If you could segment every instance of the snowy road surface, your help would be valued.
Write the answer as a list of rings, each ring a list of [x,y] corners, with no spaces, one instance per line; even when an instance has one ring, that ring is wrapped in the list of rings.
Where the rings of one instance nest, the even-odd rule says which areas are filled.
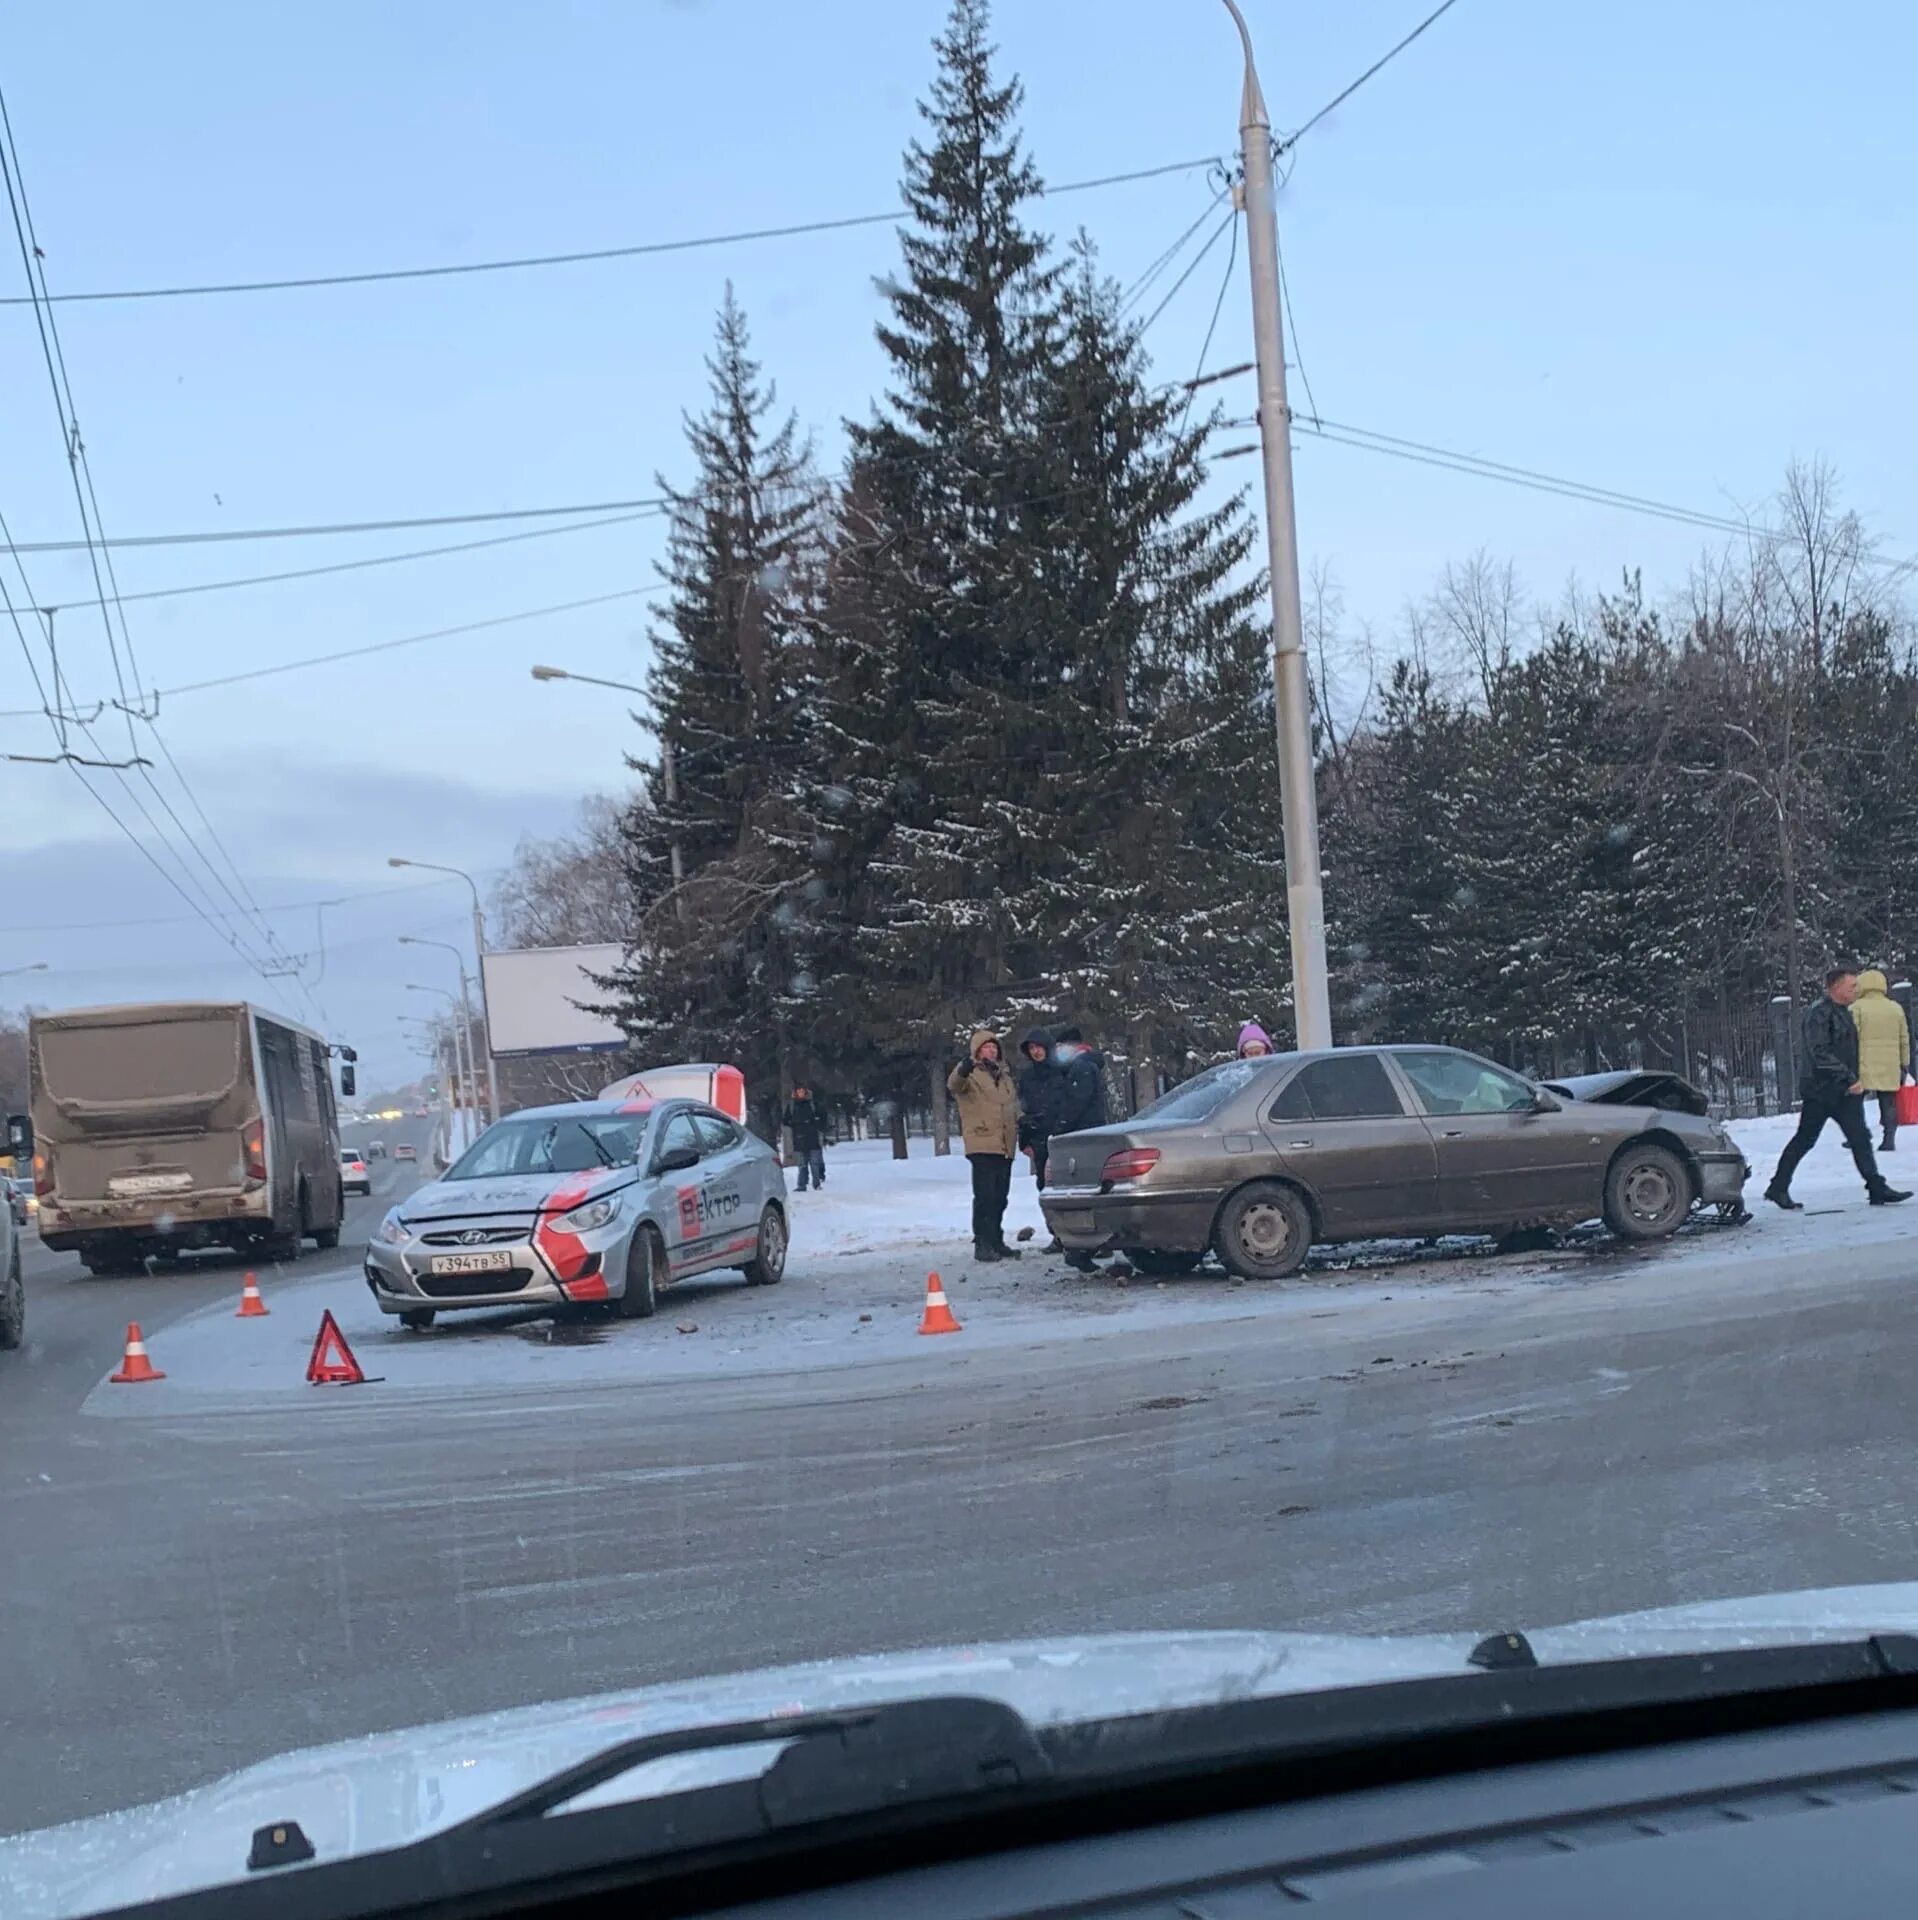
[[[1918,1548],[1906,1493],[1918,1468],[1918,1396],[1912,1395],[1918,1208],[1869,1210],[1835,1139],[1800,1174],[1804,1214],[1698,1231],[1663,1249],[1493,1259],[1452,1250],[1390,1266],[1371,1254],[1279,1289],[1076,1278],[1037,1256],[997,1271],[961,1263],[965,1164],[838,1149],[826,1195],[799,1198],[792,1277],[769,1295],[716,1279],[667,1297],[656,1322],[548,1331],[496,1315],[414,1339],[372,1315],[354,1277],[358,1247],[264,1279],[273,1318],[234,1321],[235,1267],[142,1281],[91,1282],[36,1264],[28,1349],[0,1364],[0,1617],[36,1649],[0,1702],[0,1824],[17,1829],[155,1794],[293,1744],[650,1678],[975,1635],[1155,1626],[1497,1627],[1788,1585],[1913,1576]],[[320,1304],[334,1298],[378,1385],[330,1391],[295,1385]],[[169,1382],[144,1389],[99,1387],[126,1317],[140,1317]],[[912,1334],[927,1267],[942,1268],[966,1333],[929,1341]],[[1789,1122],[1740,1128],[1761,1185]],[[362,1242],[385,1201],[354,1204],[348,1239]]]

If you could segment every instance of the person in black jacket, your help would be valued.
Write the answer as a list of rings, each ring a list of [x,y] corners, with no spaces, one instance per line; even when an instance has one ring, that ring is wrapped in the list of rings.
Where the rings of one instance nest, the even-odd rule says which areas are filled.
[[[1060,1077],[1055,1098],[1051,1131],[1056,1134],[1066,1134],[1103,1126],[1106,1122],[1103,1056],[1085,1043],[1080,1028],[1068,1025],[1057,1034],[1053,1058]]]
[[[1050,1136],[1053,1130],[1052,1115],[1061,1073],[1053,1061],[1052,1039],[1044,1028],[1034,1028],[1026,1034],[1019,1048],[1024,1061],[1018,1076],[1019,1117],[1017,1128],[1017,1145],[1029,1158],[1037,1186],[1044,1188]]]
[[[1797,1129],[1782,1154],[1764,1196],[1785,1211],[1801,1206],[1790,1196],[1790,1179],[1829,1121],[1836,1121],[1845,1138],[1872,1205],[1891,1204],[1911,1198],[1908,1192],[1891,1188],[1877,1168],[1864,1112],[1857,1030],[1849,1009],[1859,987],[1856,967],[1842,963],[1827,972],[1825,994],[1807,1010],[1802,1020],[1799,1071],[1800,1116]]]
[[[1061,1028],[1055,1042],[1053,1056],[1057,1076],[1052,1109],[1052,1133],[1059,1136],[1105,1125],[1106,1117],[1103,1056],[1086,1044],[1077,1025]],[[1066,1263],[1079,1271],[1090,1271],[1095,1263],[1089,1251],[1067,1252]]]
[[[807,1087],[795,1086],[792,1097],[783,1115],[783,1124],[789,1130],[798,1167],[797,1192],[807,1191],[809,1177],[816,1188],[824,1189],[825,1175],[823,1152],[823,1130],[819,1112]]]

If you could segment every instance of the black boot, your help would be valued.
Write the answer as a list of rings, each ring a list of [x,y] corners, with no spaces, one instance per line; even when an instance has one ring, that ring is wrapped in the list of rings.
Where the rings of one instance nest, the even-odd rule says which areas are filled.
[[[1878,1185],[1869,1190],[1869,1202],[1873,1205],[1897,1204],[1910,1199],[1912,1195],[1909,1191],[1896,1189],[1881,1181]]]
[[[1002,1238],[996,1245],[996,1257],[1002,1260],[1019,1260],[1022,1256],[1021,1249],[1010,1246]]]
[[[1065,1261],[1068,1267],[1080,1272],[1092,1272],[1097,1270],[1093,1255],[1089,1251],[1073,1250],[1065,1253]]]
[[[1775,1181],[1765,1189],[1764,1197],[1784,1211],[1802,1210],[1801,1203],[1796,1202],[1787,1190]]]
[[[976,1241],[973,1256],[976,1262],[987,1263],[996,1263],[1004,1257],[997,1246],[989,1242]]]

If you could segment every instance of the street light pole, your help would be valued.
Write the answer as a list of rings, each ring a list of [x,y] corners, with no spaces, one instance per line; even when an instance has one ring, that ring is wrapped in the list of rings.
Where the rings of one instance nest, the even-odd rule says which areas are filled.
[[[388,858],[388,866],[396,868],[411,868],[448,874],[465,881],[471,892],[476,961],[479,974],[480,1001],[485,1040],[489,1117],[496,1121],[501,1115],[497,1073],[491,1042],[490,1013],[483,963],[485,948],[484,920],[478,887],[471,875],[461,869],[393,856]],[[469,1032],[469,1054],[472,1039]]]
[[[1223,0],[1237,26],[1246,58],[1240,123],[1244,171],[1243,197],[1252,288],[1273,623],[1276,720],[1297,1046],[1305,1050],[1332,1046],[1319,840],[1310,726],[1310,691],[1302,635],[1302,613],[1290,436],[1291,416],[1287,400],[1271,125],[1256,68],[1251,36],[1237,0]]]
[[[456,997],[449,990],[422,984],[408,983],[408,990],[425,992],[445,997],[456,1010],[453,1040],[454,1074],[456,1085],[463,1079],[467,1090],[467,1096],[477,1107],[478,1099],[478,1085],[473,1059],[469,1009],[464,994]],[[465,1028],[464,1053],[462,1057],[460,1030]]]
[[[460,949],[450,943],[428,940],[414,936],[397,936],[398,943],[435,948],[447,952],[455,957],[460,986],[459,1001],[462,1028],[465,1038],[469,1075],[474,1072],[472,1012],[469,994],[469,979]],[[477,1107],[478,1086],[475,1078],[470,1080],[471,1097]],[[491,1117],[498,1118],[497,1111]]]
[[[548,665],[536,665],[529,670],[536,681],[545,682],[568,680],[630,693],[643,699],[648,697],[646,690],[633,684],[579,673]],[[683,923],[688,919],[689,907],[683,892],[684,880],[683,860],[678,836],[673,834],[668,843],[670,877],[676,917]],[[667,804],[676,808],[679,799],[675,756],[671,741],[662,734],[660,738],[662,786]]]

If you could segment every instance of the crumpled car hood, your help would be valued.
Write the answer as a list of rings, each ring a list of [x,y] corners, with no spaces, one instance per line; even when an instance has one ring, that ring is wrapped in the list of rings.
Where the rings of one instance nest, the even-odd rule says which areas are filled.
[[[632,1167],[615,1167],[596,1174],[522,1174],[472,1180],[438,1181],[425,1185],[400,1203],[400,1217],[409,1224],[442,1219],[495,1215],[533,1214],[543,1208],[551,1196],[563,1188],[569,1196],[568,1206],[578,1206],[587,1196],[626,1185],[636,1176]]]
[[[403,1846],[471,1816],[610,1745],[642,1734],[779,1713],[841,1708],[941,1693],[996,1698],[1038,1726],[1232,1700],[1465,1672],[1481,1631],[1452,1635],[1374,1637],[1252,1632],[1119,1635],[978,1645],[794,1666],[552,1703],[288,1752],[167,1800],[0,1840],[0,1911],[10,1920],[58,1920],[240,1879],[254,1829],[295,1819],[323,1862]],[[1918,1582],[1720,1600],[1525,1632],[1542,1664],[1863,1637],[1870,1632],[1918,1631]],[[627,1774],[574,1804],[618,1802],[739,1777],[742,1748],[728,1754],[679,1756]]]

